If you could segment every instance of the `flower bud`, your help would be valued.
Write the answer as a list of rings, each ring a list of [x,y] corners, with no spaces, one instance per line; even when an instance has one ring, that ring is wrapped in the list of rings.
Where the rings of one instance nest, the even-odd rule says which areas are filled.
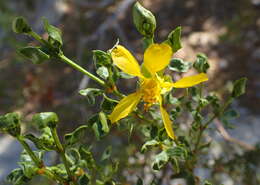
[[[35,114],[33,117],[33,122],[35,122],[38,126],[40,128],[47,128],[45,127],[55,128],[57,125],[58,121],[58,117],[56,113],[52,112],[43,112],[41,113]]]
[[[21,131],[20,124],[20,115],[16,113],[8,113],[2,116],[0,116],[0,131],[5,132],[15,137],[19,136]]]
[[[17,17],[13,20],[12,27],[13,31],[16,33],[28,33],[32,31],[31,27],[28,24],[25,18],[21,17]]]
[[[143,36],[148,37],[153,37],[156,26],[156,20],[154,16],[150,11],[146,9],[138,2],[136,2],[133,8],[133,20],[135,25],[137,29]]]

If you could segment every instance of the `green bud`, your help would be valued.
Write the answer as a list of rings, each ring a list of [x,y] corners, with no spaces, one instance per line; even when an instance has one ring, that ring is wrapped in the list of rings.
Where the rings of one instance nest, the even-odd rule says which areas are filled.
[[[50,57],[42,48],[38,47],[36,47],[29,46],[22,48],[18,49],[18,53],[22,56],[30,60],[35,64],[40,64],[49,59]]]
[[[156,20],[154,16],[150,11],[146,9],[138,2],[136,2],[133,8],[133,20],[135,25],[137,29],[143,36],[148,37],[153,37],[155,29],[156,29]]]
[[[38,126],[40,128],[47,128],[45,127],[55,128],[57,125],[58,121],[58,117],[56,113],[52,112],[42,112],[44,113],[39,113],[34,115],[32,119],[34,123],[35,122]]]
[[[23,169],[19,168],[17,168],[13,170],[7,177],[7,181],[15,185],[27,184],[31,179],[27,177],[26,176],[24,173]]]
[[[15,137],[19,136],[21,131],[20,124],[20,115],[16,113],[8,113],[2,116],[0,116],[0,131],[5,132]]]
[[[25,18],[21,17],[17,17],[13,20],[12,24],[12,28],[15,33],[28,33],[32,31],[31,27],[28,24]]]
[[[86,88],[88,89],[83,89],[78,92],[81,94],[81,95],[86,97],[87,101],[90,105],[94,105],[95,104],[95,100],[97,96],[102,95],[103,91],[101,89],[93,88]]]
[[[236,98],[244,94],[245,92],[246,85],[247,79],[248,78],[242,78],[240,79],[235,81],[234,84],[233,90],[232,93],[232,97],[235,98]]]
[[[65,141],[66,145],[70,146],[73,145],[78,142],[81,141],[84,135],[87,128],[87,126],[85,125],[83,125],[81,126],[76,129],[71,133],[66,134],[65,137]]]

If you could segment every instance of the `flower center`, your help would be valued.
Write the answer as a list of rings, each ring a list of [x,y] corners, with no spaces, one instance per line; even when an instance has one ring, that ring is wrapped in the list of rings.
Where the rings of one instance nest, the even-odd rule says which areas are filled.
[[[160,85],[157,80],[158,79],[151,78],[153,79],[146,79],[142,82],[141,87],[142,98],[145,103],[144,105],[144,109],[147,111],[149,108],[149,107],[158,102],[159,102],[160,95],[161,91]]]

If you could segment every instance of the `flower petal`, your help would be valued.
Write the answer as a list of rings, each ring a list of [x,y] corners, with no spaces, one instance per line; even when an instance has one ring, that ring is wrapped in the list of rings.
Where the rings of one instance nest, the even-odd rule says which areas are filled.
[[[141,71],[138,63],[131,53],[124,47],[120,45],[118,45],[112,50],[111,54],[113,61],[114,64],[124,72],[131,75],[135,76],[142,77]]]
[[[172,83],[172,87],[179,88],[184,88],[191,87],[200,83],[208,80],[207,74],[203,73],[200,73],[200,74],[187,77],[185,77],[181,79],[174,83]]]
[[[109,119],[110,119],[112,123],[116,122],[121,119],[127,116],[134,110],[141,98],[141,93],[139,92],[135,92],[125,97],[121,100],[120,101],[114,109],[110,116],[109,114]]]
[[[176,139],[175,136],[172,126],[172,121],[171,121],[169,116],[165,109],[161,106],[163,105],[160,105],[160,109],[164,125],[165,128],[168,135],[171,139]]]
[[[171,57],[173,53],[171,47],[167,44],[163,43],[161,44],[151,44],[146,50],[144,54],[144,66],[148,69],[151,74],[154,74],[159,71],[163,69],[169,64]]]

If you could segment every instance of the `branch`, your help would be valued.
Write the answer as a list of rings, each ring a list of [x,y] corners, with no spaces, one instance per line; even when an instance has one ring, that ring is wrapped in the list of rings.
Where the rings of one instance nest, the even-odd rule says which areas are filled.
[[[251,145],[230,136],[229,134],[224,127],[219,119],[215,119],[214,123],[216,126],[219,132],[223,137],[225,140],[239,145],[245,149],[248,150],[255,150],[255,147]]]

